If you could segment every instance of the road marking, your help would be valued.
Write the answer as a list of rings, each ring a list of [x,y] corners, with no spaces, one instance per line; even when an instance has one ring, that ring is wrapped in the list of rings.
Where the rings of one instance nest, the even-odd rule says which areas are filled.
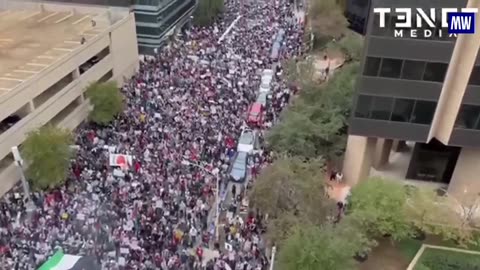
[[[89,36],[96,36],[99,34],[91,34],[87,33],[83,33],[80,35]]]
[[[39,55],[41,56],[37,56],[36,58],[47,59],[56,59],[57,57],[50,56],[44,55]]]
[[[39,71],[25,70],[13,70],[14,72],[23,73],[30,73],[34,74],[39,73]]]
[[[59,23],[68,19],[74,15],[72,11],[71,13],[60,19],[56,21],[55,20],[55,24]]]
[[[49,65],[45,64],[33,63],[28,63],[26,65],[34,66],[38,66],[45,67]]]
[[[75,25],[83,21],[88,18],[90,18],[90,15],[87,15],[78,20],[72,23],[74,25]]]
[[[64,51],[70,52],[74,50],[74,49],[60,48],[53,48],[53,50]]]
[[[55,12],[51,14],[46,16],[36,22],[42,22],[58,14],[60,12]]]
[[[35,16],[42,13],[40,12],[42,11],[37,11],[39,12],[35,12],[27,16],[22,18],[21,20],[25,20]]]
[[[69,44],[79,44],[82,42],[78,41],[70,41],[66,40],[68,41],[64,41],[64,43]]]
[[[0,80],[5,80],[9,81],[7,80],[11,81],[24,82],[24,80],[17,79],[13,78],[4,77],[0,77]]]
[[[2,38],[1,37],[0,42],[13,42],[13,39]]]
[[[0,88],[0,91],[9,91],[13,88]]]

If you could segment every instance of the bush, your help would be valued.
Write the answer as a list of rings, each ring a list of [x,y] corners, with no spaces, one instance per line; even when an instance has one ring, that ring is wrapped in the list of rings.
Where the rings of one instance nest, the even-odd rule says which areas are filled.
[[[420,259],[414,269],[415,270],[426,270],[430,269],[435,270],[480,270],[480,255],[452,251],[427,248],[422,255]]]

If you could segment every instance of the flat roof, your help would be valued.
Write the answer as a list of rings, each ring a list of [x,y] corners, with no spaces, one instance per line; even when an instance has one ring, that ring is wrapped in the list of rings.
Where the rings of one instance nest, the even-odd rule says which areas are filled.
[[[61,57],[71,52],[80,45],[82,37],[88,40],[94,37],[106,29],[105,24],[101,23],[105,27],[98,26],[93,27],[91,21],[97,14],[80,14],[67,11],[63,12],[51,11],[29,10],[0,10],[0,96],[4,95],[25,81],[34,76],[52,64]]]

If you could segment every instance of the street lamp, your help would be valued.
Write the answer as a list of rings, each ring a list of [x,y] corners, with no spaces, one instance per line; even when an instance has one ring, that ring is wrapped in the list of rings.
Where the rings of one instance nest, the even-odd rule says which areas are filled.
[[[273,246],[272,248],[272,252],[271,257],[269,270],[273,270],[274,268],[274,264],[276,252],[276,246]]]
[[[27,181],[25,176],[23,167],[24,163],[17,146],[15,146],[11,148],[12,153],[14,157],[15,164],[19,170],[20,175],[24,193],[24,198],[27,202],[26,203],[26,208],[27,212],[32,212],[35,208],[30,196],[30,189],[28,181]]]
[[[219,197],[220,189],[220,178],[218,175],[211,172],[207,170],[202,166],[196,163],[191,162],[187,160],[183,160],[182,159],[181,164],[187,166],[191,166],[199,168],[204,171],[213,176],[216,178],[216,183],[215,202],[216,206],[215,219],[215,240],[218,241],[219,237],[219,228],[220,206],[220,195]]]

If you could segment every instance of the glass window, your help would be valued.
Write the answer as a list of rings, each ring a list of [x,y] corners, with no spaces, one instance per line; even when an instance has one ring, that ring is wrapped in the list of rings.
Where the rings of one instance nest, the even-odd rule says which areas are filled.
[[[400,75],[401,70],[402,66],[402,60],[397,59],[383,58],[382,61],[380,72],[380,76],[383,77],[398,78]]]
[[[393,98],[387,97],[374,97],[373,102],[373,104],[371,108],[370,118],[380,120],[389,120],[391,114],[393,102]]]
[[[444,63],[427,63],[426,66],[424,75],[423,80],[430,81],[432,81],[443,82],[447,69],[448,65]]]
[[[475,128],[480,114],[480,106],[462,104],[462,105],[459,111],[455,125],[455,127],[460,128],[471,129]]]
[[[373,57],[367,57],[365,64],[364,70],[363,74],[367,76],[378,76],[379,67],[380,67],[381,58]]]
[[[421,80],[423,76],[423,74],[425,67],[425,62],[421,61],[419,61],[405,60],[403,65],[402,72],[402,76],[400,76],[404,79],[415,80]]]
[[[411,120],[411,122],[419,124],[427,124],[425,125],[431,124],[435,110],[436,106],[436,102],[429,101],[417,100],[415,104]]]
[[[475,66],[472,71],[470,77],[469,84],[474,85],[480,85],[480,66]]]
[[[355,111],[355,117],[364,118],[369,118],[370,109],[372,102],[373,98],[370,96],[360,95],[357,100]]]
[[[395,99],[394,106],[391,118],[392,121],[405,122],[409,122],[410,120],[414,105],[415,100],[405,99]]]

